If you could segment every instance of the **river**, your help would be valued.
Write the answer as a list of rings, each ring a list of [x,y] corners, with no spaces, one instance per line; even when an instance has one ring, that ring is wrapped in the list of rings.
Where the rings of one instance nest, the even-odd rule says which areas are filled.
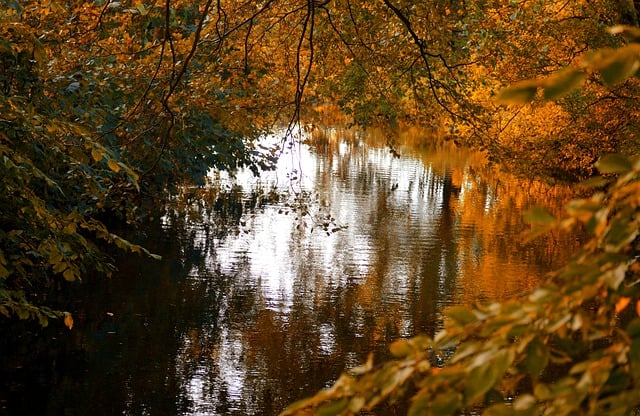
[[[553,234],[527,243],[524,237],[528,227],[521,219],[524,209],[541,204],[558,213],[570,197],[568,188],[512,177],[488,165],[481,155],[435,140],[418,131],[406,132],[397,142],[398,157],[388,150],[382,134],[328,129],[316,133],[309,145],[286,146],[277,170],[257,178],[240,171],[235,179],[217,173],[211,186],[174,205],[155,224],[130,236],[164,258],[160,262],[134,255],[118,255],[119,271],[110,278],[89,278],[65,292],[66,306],[74,314],[75,326],[71,332],[56,322],[44,330],[27,323],[12,325],[0,343],[0,415],[275,415],[288,404],[331,384],[345,368],[361,365],[370,353],[382,360],[391,341],[421,333],[434,334],[442,324],[442,311],[446,306],[513,297],[533,288],[546,273],[561,265],[578,246],[577,238]],[[298,198],[283,197],[285,190]]]

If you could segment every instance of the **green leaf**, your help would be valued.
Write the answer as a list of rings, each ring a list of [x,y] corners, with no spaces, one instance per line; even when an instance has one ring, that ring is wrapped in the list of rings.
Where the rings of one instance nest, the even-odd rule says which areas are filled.
[[[559,72],[546,79],[543,84],[543,97],[547,100],[553,100],[561,98],[582,85],[586,78],[585,72],[579,69],[573,68],[569,68]]]
[[[573,315],[570,313],[567,313],[559,317],[557,317],[553,320],[550,321],[547,328],[547,331],[551,333],[556,331],[567,324],[572,318]]]
[[[592,232],[597,228],[602,221],[606,221],[606,217],[607,209],[600,202],[589,200],[572,200],[567,204],[566,209],[567,213],[578,220],[586,224],[589,231]]]
[[[474,312],[467,308],[463,306],[456,306],[448,308],[444,311],[444,314],[458,324],[463,326],[472,323],[476,322],[478,319]]]
[[[626,331],[629,336],[633,338],[640,338],[640,318],[636,318],[631,321],[627,327]]]
[[[608,29],[609,33],[614,35],[619,34],[629,42],[633,42],[637,43],[640,42],[640,28],[632,26],[622,25],[616,25]]]
[[[147,9],[143,3],[139,3],[141,4],[138,4],[137,8],[136,8],[139,13],[143,16],[145,16],[148,14],[149,10],[148,7]]]
[[[579,186],[589,189],[590,188],[598,188],[606,186],[606,185],[610,182],[601,176],[595,176],[590,178],[579,183]]]
[[[434,415],[448,415],[455,414],[457,410],[461,408],[463,404],[463,399],[461,394],[452,392],[445,392],[435,397],[431,403],[431,410]]]
[[[414,352],[414,348],[409,342],[408,340],[402,339],[394,342],[390,345],[389,349],[392,355],[397,358],[402,358],[407,356]]]
[[[549,352],[547,346],[537,336],[527,345],[526,354],[524,362],[526,368],[530,375],[536,380],[539,376],[543,369],[547,366],[549,358]]]
[[[629,360],[631,367],[631,373],[634,378],[636,382],[640,381],[640,339],[636,338],[632,341],[629,352]]]
[[[467,342],[462,344],[456,349],[455,353],[449,362],[453,364],[475,353],[481,349],[482,344],[478,342]]]
[[[617,252],[624,248],[635,239],[638,234],[638,228],[631,221],[631,215],[628,217],[618,217],[614,218],[604,239],[605,250],[609,252]]]
[[[380,394],[383,396],[387,396],[401,387],[409,378],[414,372],[414,368],[410,367],[399,368],[395,366],[391,366],[380,373],[376,379],[377,384],[380,389]]]
[[[531,208],[524,213],[524,219],[526,223],[533,224],[552,224],[557,221],[555,217],[551,214],[544,208],[537,206]]]
[[[427,389],[421,391],[413,397],[411,405],[409,409],[408,416],[417,416],[428,415],[430,412],[430,406],[432,398]]]
[[[465,401],[467,405],[471,405],[475,403],[486,393],[494,387],[498,380],[502,378],[507,370],[513,362],[515,355],[511,349],[498,351],[492,359],[477,367],[471,371],[466,379],[465,388]]]
[[[482,416],[512,416],[516,415],[515,410],[510,406],[508,406],[502,403],[500,403],[491,406],[485,410],[482,414]]]
[[[523,394],[516,398],[513,403],[513,408],[518,416],[533,416],[539,414],[539,409],[537,409],[536,404],[537,403],[536,399],[533,395],[529,394]]]
[[[640,67],[640,46],[635,44],[613,50],[609,50],[603,55],[599,56],[596,54],[592,61],[596,70],[599,72],[603,80],[607,86],[612,86],[627,79],[637,71]]]
[[[617,290],[620,285],[623,282],[628,268],[626,264],[619,264],[618,266],[611,269],[604,273],[603,278],[609,287],[614,290]]]
[[[496,98],[496,101],[501,104],[525,104],[530,102],[534,99],[539,87],[539,81],[526,80],[500,90]]]
[[[496,380],[496,373],[493,369],[491,363],[488,363],[482,366],[474,368],[470,373],[466,380],[464,394],[466,403],[469,405],[476,403],[486,392],[492,388]]]
[[[606,174],[620,174],[630,172],[633,168],[631,161],[626,156],[618,154],[609,154],[604,156],[597,161],[595,165],[601,173]]]
[[[547,303],[550,298],[552,297],[553,293],[551,289],[540,286],[534,289],[533,291],[529,296],[529,301],[539,304],[543,303]]]
[[[345,410],[346,410],[349,404],[349,400],[345,398],[343,398],[327,403],[321,406],[318,410],[318,416],[333,416],[341,414]]]

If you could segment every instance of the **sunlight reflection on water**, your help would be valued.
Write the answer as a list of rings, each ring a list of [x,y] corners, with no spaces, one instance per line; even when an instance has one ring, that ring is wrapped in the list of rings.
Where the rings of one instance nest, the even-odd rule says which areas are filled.
[[[331,201],[329,209],[337,224],[345,224],[348,228],[330,236],[324,235],[310,219],[294,218],[294,214],[282,214],[282,205],[267,206],[261,213],[246,220],[248,232],[220,242],[212,261],[225,275],[238,273],[238,259],[248,262],[248,274],[261,282],[261,293],[269,307],[286,314],[293,304],[294,283],[298,276],[297,268],[302,266],[328,278],[328,286],[342,286],[348,282],[363,281],[370,272],[380,251],[378,233],[383,232],[392,237],[398,251],[388,275],[395,277],[393,284],[398,292],[389,295],[400,299],[407,293],[401,277],[408,275],[410,268],[402,251],[416,244],[430,244],[435,237],[431,229],[441,210],[442,189],[430,167],[424,167],[419,160],[397,160],[384,148],[368,148],[343,141],[338,145],[338,154],[347,160],[335,157],[328,170],[324,159],[320,159],[305,146],[295,146],[285,151],[275,172],[266,172],[259,179],[246,172],[239,172],[235,180],[222,176],[216,179],[229,182],[248,190],[256,187],[289,186],[296,191],[321,192],[323,201]],[[402,222],[401,227],[379,226],[379,221]],[[380,218],[380,207],[383,203],[390,214],[390,218]],[[297,177],[294,181],[282,180],[292,176]],[[411,233],[404,233],[406,228],[412,229]],[[299,227],[303,221],[307,227]]]
[[[220,173],[214,174],[214,183],[222,188],[241,189],[247,200],[255,188],[288,190],[310,196],[309,215],[304,215],[287,201],[267,204],[241,217],[241,231],[215,241],[205,253],[207,268],[233,280],[236,290],[253,292],[241,302],[252,304],[250,315],[234,315],[233,307],[227,306],[227,321],[216,342],[214,379],[205,379],[196,372],[187,386],[195,408],[227,406],[230,413],[263,414],[264,400],[273,400],[276,388],[268,385],[274,376],[282,384],[282,374],[273,375],[276,367],[319,365],[300,357],[310,353],[319,362],[336,359],[351,366],[359,364],[364,357],[353,352],[354,345],[387,344],[392,338],[412,336],[420,332],[433,333],[439,326],[443,307],[472,298],[495,298],[517,293],[533,284],[547,265],[531,266],[525,258],[513,259],[523,254],[518,248],[494,244],[518,237],[525,225],[519,219],[512,225],[486,225],[503,220],[501,210],[512,209],[510,200],[502,200],[499,188],[481,178],[466,165],[446,167],[445,161],[429,163],[411,154],[396,159],[385,147],[370,147],[359,141],[342,140],[336,130],[331,137],[338,144],[327,154],[301,144],[287,147],[276,169],[257,178],[242,170],[234,179]],[[325,233],[320,223],[323,217],[312,212],[331,215],[336,224],[348,226],[335,233]],[[283,357],[264,362],[271,350],[280,352]],[[311,336],[300,347],[290,338]],[[486,281],[489,274],[495,276],[498,269],[501,280]],[[197,280],[201,270],[195,269],[188,274]],[[296,356],[299,362],[283,364],[290,356]],[[189,361],[187,350],[177,363]],[[291,348],[312,348],[303,354]],[[237,293],[227,293],[226,299],[237,298]],[[208,233],[197,233],[205,240]]]
[[[329,128],[307,145],[288,147],[277,170],[256,178],[242,170],[235,179],[212,173],[211,187],[194,190],[168,207],[162,224],[152,224],[132,237],[164,258],[160,261],[127,254],[116,259],[119,269],[110,279],[94,278],[74,287],[78,294],[65,297],[77,323],[72,331],[50,327],[37,333],[18,329],[3,340],[0,404],[28,410],[18,414],[91,414],[96,408],[107,414],[272,416],[293,402],[330,385],[345,368],[359,366],[372,352],[378,361],[384,358],[392,341],[422,333],[433,335],[442,325],[442,310],[449,305],[503,299],[527,292],[549,271],[558,267],[580,245],[576,236],[553,235],[524,244],[522,212],[532,205],[546,205],[557,214],[570,196],[565,188],[512,177],[488,167],[481,156],[435,140],[427,133],[414,132],[399,143],[400,158],[394,158],[375,131],[360,135]],[[401,410],[382,410],[377,415],[406,414]],[[286,191],[298,193],[299,199],[280,197]]]

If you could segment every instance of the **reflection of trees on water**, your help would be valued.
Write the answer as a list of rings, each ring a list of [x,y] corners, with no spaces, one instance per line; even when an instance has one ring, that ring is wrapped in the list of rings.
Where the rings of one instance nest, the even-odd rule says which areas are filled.
[[[396,186],[388,172],[381,168],[365,147],[347,145],[330,157],[321,159],[315,172],[315,182],[333,203],[332,208],[336,216],[354,209],[353,200],[343,201],[340,195],[357,195],[359,220],[366,224],[364,231],[355,221],[346,221],[350,228],[336,238],[331,261],[339,264],[340,270],[314,269],[312,265],[324,263],[324,256],[306,245],[304,236],[297,232],[292,233],[289,250],[295,266],[292,306],[288,312],[279,314],[268,308],[259,308],[257,323],[249,329],[248,348],[254,364],[273,360],[273,367],[264,370],[266,376],[254,375],[247,383],[256,386],[265,380],[274,380],[267,398],[275,403],[284,403],[322,387],[322,382],[336,377],[344,366],[353,366],[363,362],[369,352],[376,351],[381,356],[389,342],[398,337],[423,332],[433,334],[440,324],[442,308],[453,303],[460,292],[460,275],[470,271],[462,267],[465,260],[460,248],[478,246],[475,261],[484,262],[482,247],[491,245],[502,237],[499,232],[488,239],[472,224],[460,224],[466,220],[461,213],[461,184],[454,183],[453,170],[445,170],[439,175],[428,169],[411,177],[413,183]],[[497,201],[496,188],[482,182],[469,191],[483,203],[481,207],[486,217],[486,201]],[[510,258],[509,247],[502,244],[497,251],[486,251],[493,256]],[[407,191],[413,187],[417,191],[412,200],[398,199],[393,193]],[[357,265],[364,252],[369,265],[361,271]],[[416,205],[426,205],[425,211],[412,212]],[[421,220],[430,223],[426,230],[417,226]],[[396,263],[402,257],[406,264],[400,268]],[[398,286],[406,286],[406,291],[395,292]],[[352,240],[343,235],[357,234]]]
[[[543,271],[545,255],[561,248],[534,248],[516,252],[505,242],[519,226],[519,184],[487,182],[463,164],[446,165],[446,146],[426,148],[424,157],[392,158],[387,150],[354,143],[328,141],[317,150],[316,166],[304,166],[322,200],[331,201],[331,213],[350,228],[328,237],[300,226],[277,212],[282,206],[270,191],[230,186],[201,191],[169,211],[161,224],[146,231],[145,245],[165,258],[160,263],[129,255],[119,258],[120,272],[107,282],[89,280],[75,289],[78,301],[68,306],[76,318],[76,328],[70,333],[51,328],[47,333],[0,341],[2,352],[13,351],[1,359],[4,373],[12,361],[22,363],[23,370],[13,367],[11,379],[50,398],[37,413],[94,413],[97,408],[108,414],[187,414],[272,415],[296,399],[310,395],[333,380],[344,369],[364,362],[371,351],[383,357],[389,341],[421,332],[433,334],[440,325],[442,308],[474,293],[490,293],[490,282],[482,280],[483,267],[514,262],[533,269],[530,275]],[[252,244],[267,243],[267,227],[278,227],[279,240],[265,254],[286,263],[276,270],[260,269]],[[11,349],[13,345],[40,345],[41,352],[31,357],[31,351]]]
[[[456,192],[453,186],[450,173],[446,172],[439,185],[441,192],[440,214],[434,228],[433,246],[422,251],[421,255],[422,261],[420,267],[421,272],[415,285],[413,295],[418,297],[411,302],[411,308],[415,326],[418,332],[424,332],[434,336],[441,320],[440,313],[443,308],[452,304],[452,299],[455,293],[458,270],[457,259],[457,236],[454,231],[455,221],[455,213],[451,203],[452,198]]]
[[[12,409],[10,414],[168,414],[188,414],[194,411],[196,404],[191,399],[193,386],[184,383],[194,379],[204,362],[216,367],[215,350],[221,339],[221,329],[229,324],[229,304],[254,304],[255,289],[247,287],[235,291],[231,302],[226,298],[232,287],[231,277],[222,275],[205,264],[210,240],[225,238],[236,230],[245,206],[255,201],[239,192],[213,207],[207,214],[216,218],[217,223],[206,228],[185,227],[185,217],[174,217],[168,226],[147,228],[143,243],[151,250],[164,256],[161,262],[135,256],[116,254],[119,271],[111,278],[86,278],[83,284],[71,286],[60,308],[72,311],[76,327],[70,332],[55,326],[43,329],[20,322],[12,322],[9,328],[3,328],[4,333],[16,333],[16,337],[3,336],[0,342],[0,414],[5,407]],[[226,413],[224,382],[207,383],[205,375],[202,383],[217,389],[221,398],[220,412]]]

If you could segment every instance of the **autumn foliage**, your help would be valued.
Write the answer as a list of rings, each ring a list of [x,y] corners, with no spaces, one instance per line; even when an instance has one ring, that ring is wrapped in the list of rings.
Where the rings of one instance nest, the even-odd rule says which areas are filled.
[[[489,158],[516,172],[564,181],[588,178],[600,171],[603,176],[591,181],[594,196],[569,203],[566,217],[559,220],[535,210],[529,219],[543,228],[583,227],[593,235],[580,254],[538,289],[518,300],[449,310],[446,329],[433,339],[422,337],[395,342],[390,349],[398,360],[375,367],[371,361],[340,378],[332,388],[290,408],[286,413],[351,414],[399,397],[409,401],[412,414],[451,414],[480,405],[490,414],[629,414],[640,401],[637,239],[638,186],[637,133],[640,52],[636,3],[627,0],[563,1],[440,0],[425,2],[402,0],[355,2],[351,0],[186,1],[0,1],[0,316],[36,319],[45,326],[50,318],[60,318],[71,330],[73,317],[39,301],[35,295],[97,272],[107,274],[114,268],[105,246],[154,255],[114,233],[115,226],[133,228],[156,216],[169,199],[188,187],[204,185],[210,170],[270,169],[278,149],[262,148],[259,138],[277,128],[328,119],[323,110],[339,108],[348,122],[362,127],[379,126],[392,133],[400,124],[427,126],[457,143],[483,149]]]

